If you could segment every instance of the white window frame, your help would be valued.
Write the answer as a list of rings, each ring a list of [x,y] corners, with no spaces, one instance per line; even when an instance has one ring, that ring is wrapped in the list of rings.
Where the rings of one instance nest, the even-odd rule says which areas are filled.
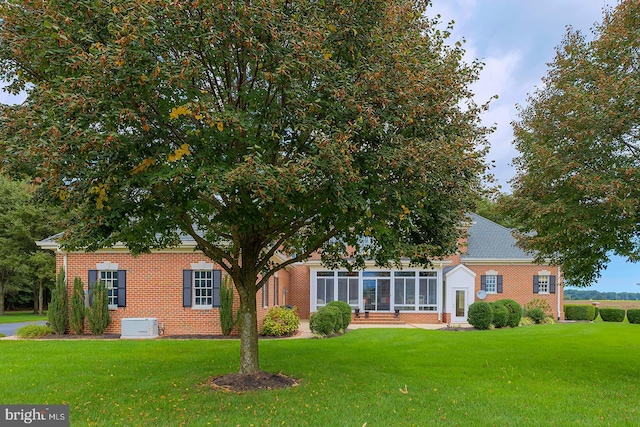
[[[497,294],[497,277],[499,276],[492,274],[489,274],[485,275],[485,290],[487,294]]]
[[[543,275],[538,275],[538,293],[541,294],[550,294],[550,275],[546,274],[541,274]]]
[[[107,269],[109,270],[98,270],[97,275],[97,282],[105,285],[107,291],[108,301],[108,306],[109,310],[117,310],[118,306],[118,273],[117,269],[115,270]]]
[[[201,270],[192,270],[192,308],[197,309],[212,309],[213,305],[214,295],[213,296],[214,287],[213,270],[205,269]],[[200,304],[197,303],[198,299],[200,299]],[[209,295],[206,294],[208,289]],[[202,293],[204,290],[204,296]],[[205,277],[198,277],[203,276]]]

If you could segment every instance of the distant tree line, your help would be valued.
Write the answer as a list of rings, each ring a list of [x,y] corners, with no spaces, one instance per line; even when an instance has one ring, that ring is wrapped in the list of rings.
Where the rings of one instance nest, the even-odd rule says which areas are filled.
[[[640,293],[626,292],[600,292],[596,290],[585,290],[565,289],[564,294],[565,300],[640,300]]]

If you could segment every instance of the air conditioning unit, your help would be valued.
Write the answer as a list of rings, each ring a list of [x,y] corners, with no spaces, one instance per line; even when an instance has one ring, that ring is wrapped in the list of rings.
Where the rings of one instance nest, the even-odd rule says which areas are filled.
[[[158,338],[158,318],[123,318],[121,321],[121,339],[141,339]]]

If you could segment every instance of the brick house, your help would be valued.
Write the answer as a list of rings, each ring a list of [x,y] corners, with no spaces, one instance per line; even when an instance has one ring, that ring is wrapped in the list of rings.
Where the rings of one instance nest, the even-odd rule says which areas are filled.
[[[259,323],[272,305],[294,305],[303,320],[331,300],[339,299],[348,302],[356,311],[385,316],[409,323],[465,323],[469,304],[479,299],[490,301],[510,297],[522,305],[536,298],[547,300],[555,317],[562,318],[563,290],[560,267],[534,264],[533,258],[515,246],[510,230],[472,213],[466,239],[461,241],[459,254],[440,260],[435,260],[429,268],[415,268],[404,262],[402,269],[380,269],[371,264],[363,271],[336,271],[325,269],[316,257],[280,270],[257,295]],[[57,269],[64,268],[70,296],[74,277],[80,277],[87,286],[101,279],[109,288],[109,306],[113,320],[106,333],[120,333],[122,318],[156,318],[165,335],[204,334],[221,334],[219,319],[219,292],[223,270],[198,251],[194,240],[186,235],[177,247],[133,257],[124,246],[116,246],[91,253],[81,252],[67,252],[61,249],[54,236],[36,243],[42,248],[56,251]]]

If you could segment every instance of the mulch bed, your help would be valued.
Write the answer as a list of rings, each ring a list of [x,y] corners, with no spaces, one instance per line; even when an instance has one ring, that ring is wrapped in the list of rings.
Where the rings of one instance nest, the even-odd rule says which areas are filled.
[[[299,385],[299,380],[280,374],[275,374],[259,371],[255,373],[247,374],[233,373],[214,378],[208,381],[208,385],[215,389],[230,392],[240,393],[248,391],[271,390],[293,387]]]

